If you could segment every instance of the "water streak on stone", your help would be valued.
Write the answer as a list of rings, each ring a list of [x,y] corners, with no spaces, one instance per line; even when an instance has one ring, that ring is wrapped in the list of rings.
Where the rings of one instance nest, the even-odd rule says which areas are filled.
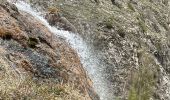
[[[101,100],[113,100],[113,95],[111,91],[112,91],[110,86],[111,86],[110,82],[109,82],[106,80],[104,74],[103,76],[103,71],[105,67],[102,65],[100,60],[94,55],[93,50],[79,35],[67,31],[61,30],[59,30],[55,27],[50,26],[48,22],[41,16],[41,13],[39,13],[32,9],[30,5],[22,1],[19,1],[16,3],[15,4],[18,8],[20,10],[30,14],[36,18],[38,20],[42,22],[42,24],[46,26],[51,32],[55,34],[59,37],[61,37],[65,39],[71,46],[73,48],[76,50],[80,58],[81,62],[86,70],[87,70],[88,75],[89,75],[93,82],[94,88],[97,93],[100,97]]]

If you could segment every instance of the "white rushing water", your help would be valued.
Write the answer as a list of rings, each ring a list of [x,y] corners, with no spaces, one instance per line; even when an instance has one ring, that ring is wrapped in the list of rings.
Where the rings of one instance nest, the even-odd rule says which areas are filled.
[[[22,1],[19,1],[16,3],[15,4],[19,10],[23,11],[32,15],[33,16],[49,29],[50,31],[60,37],[65,38],[65,39],[71,46],[73,48],[76,50],[85,69],[86,71],[87,69],[87,74],[89,75],[93,82],[93,85],[95,90],[99,96],[101,100],[113,100],[113,96],[111,88],[109,84],[110,84],[105,78],[103,74],[104,66],[103,67],[100,61],[94,54],[92,51],[95,51],[84,41],[83,40],[79,35],[66,31],[62,30],[59,30],[55,27],[50,26],[48,22],[41,16],[41,13],[39,13],[32,9],[30,5]]]

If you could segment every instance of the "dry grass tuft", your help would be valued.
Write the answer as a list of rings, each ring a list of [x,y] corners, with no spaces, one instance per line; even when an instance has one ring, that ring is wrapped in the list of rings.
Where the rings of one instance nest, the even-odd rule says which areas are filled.
[[[55,13],[59,13],[60,11],[58,8],[54,7],[49,7],[48,10],[48,12],[54,14]]]
[[[11,39],[12,38],[12,34],[6,30],[4,29],[6,28],[2,27],[0,29],[0,37],[4,39]]]
[[[80,92],[80,91],[74,88],[76,87],[72,84],[65,84],[53,82],[55,80],[53,79],[40,79],[34,78],[27,72],[23,69],[17,66],[15,66],[14,62],[10,62],[5,56],[1,55],[0,56],[0,100],[26,100],[50,100],[87,100],[90,98],[81,93]],[[0,48],[0,51],[4,53],[6,52],[4,50]]]
[[[52,83],[35,83],[32,79],[28,79],[23,82],[23,83],[19,85],[17,89],[9,88],[6,89],[9,91],[1,91],[0,94],[1,99],[5,99],[5,100],[9,99],[13,99],[11,98],[18,100],[24,99],[33,100],[41,100],[39,99],[46,100],[88,100],[87,97],[82,94],[77,90],[72,87],[71,85],[65,84],[57,84],[50,82]]]

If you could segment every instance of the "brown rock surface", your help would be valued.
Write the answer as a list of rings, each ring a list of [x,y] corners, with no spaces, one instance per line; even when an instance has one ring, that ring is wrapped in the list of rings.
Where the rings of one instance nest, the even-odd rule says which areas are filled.
[[[5,83],[13,82],[10,86],[14,91],[21,86],[22,82],[24,82],[27,77],[32,77],[30,78],[36,80],[36,82],[40,83],[44,82],[45,85],[46,81],[43,80],[53,80],[49,82],[51,82],[54,84],[73,84],[76,89],[80,90],[80,92],[87,96],[86,100],[91,99],[98,99],[98,97],[93,90],[91,81],[87,76],[85,70],[84,70],[79,58],[75,51],[63,40],[57,37],[52,33],[40,22],[30,15],[26,13],[22,12],[18,12],[17,8],[13,4],[1,2],[0,7],[0,63],[0,81],[1,79],[0,86],[0,94],[4,94],[3,93],[3,88],[9,88],[9,86],[6,86]],[[17,98],[13,94],[10,98]],[[4,98],[0,95],[0,99]],[[9,92],[4,91],[7,93]]]
[[[77,33],[77,31],[75,27],[73,27],[75,26],[71,24],[66,18],[62,16],[58,13],[47,13],[45,17],[50,24],[50,25],[59,27],[59,28],[72,32]]]

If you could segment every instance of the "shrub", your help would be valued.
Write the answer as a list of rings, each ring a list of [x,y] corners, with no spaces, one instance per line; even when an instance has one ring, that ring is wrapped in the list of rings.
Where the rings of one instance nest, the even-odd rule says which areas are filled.
[[[33,0],[29,0],[30,3],[33,3]]]
[[[135,12],[135,8],[133,6],[129,1],[127,4],[129,9]]]
[[[2,27],[1,29],[0,27],[0,37],[5,40],[10,40],[12,38],[12,34],[9,32],[5,30],[6,29]]]
[[[107,29],[112,29],[113,28],[112,23],[113,22],[107,21],[105,24]]]
[[[119,27],[119,29],[117,31],[120,37],[121,36],[123,38],[125,38],[125,30],[121,27]]]
[[[10,32],[6,32],[2,38],[5,40],[9,40],[13,37],[12,36]]]
[[[153,86],[155,86],[155,82],[156,82],[154,78],[154,72],[152,70],[146,69],[148,68],[144,66],[142,67],[141,67],[137,73],[136,72],[133,78],[131,90],[130,89],[128,100],[149,100],[151,97],[153,93]]]
[[[114,28],[113,27],[114,17],[112,16],[107,19],[105,20],[104,21],[105,28],[110,29]]]
[[[155,92],[154,91],[154,90],[156,86],[156,82],[158,82],[159,73],[160,69],[156,62],[155,61],[153,57],[153,56],[148,53],[147,53],[145,49],[139,49],[138,52],[137,57],[138,55],[138,59],[140,63],[140,65],[137,71],[134,71],[136,72],[132,74],[132,78],[131,83],[132,81],[130,92],[129,90],[128,100],[150,100]]]
[[[64,88],[58,87],[52,87],[47,91],[50,93],[54,93],[56,95],[60,95],[65,93],[65,92]]]
[[[38,39],[31,37],[28,39],[28,46],[32,48],[35,48],[38,43]]]
[[[58,8],[54,7],[49,7],[48,10],[48,12],[52,14],[60,12],[60,10]]]
[[[141,29],[143,33],[147,32],[147,26],[146,26],[144,21],[140,20],[138,21],[140,22],[138,22]]]

